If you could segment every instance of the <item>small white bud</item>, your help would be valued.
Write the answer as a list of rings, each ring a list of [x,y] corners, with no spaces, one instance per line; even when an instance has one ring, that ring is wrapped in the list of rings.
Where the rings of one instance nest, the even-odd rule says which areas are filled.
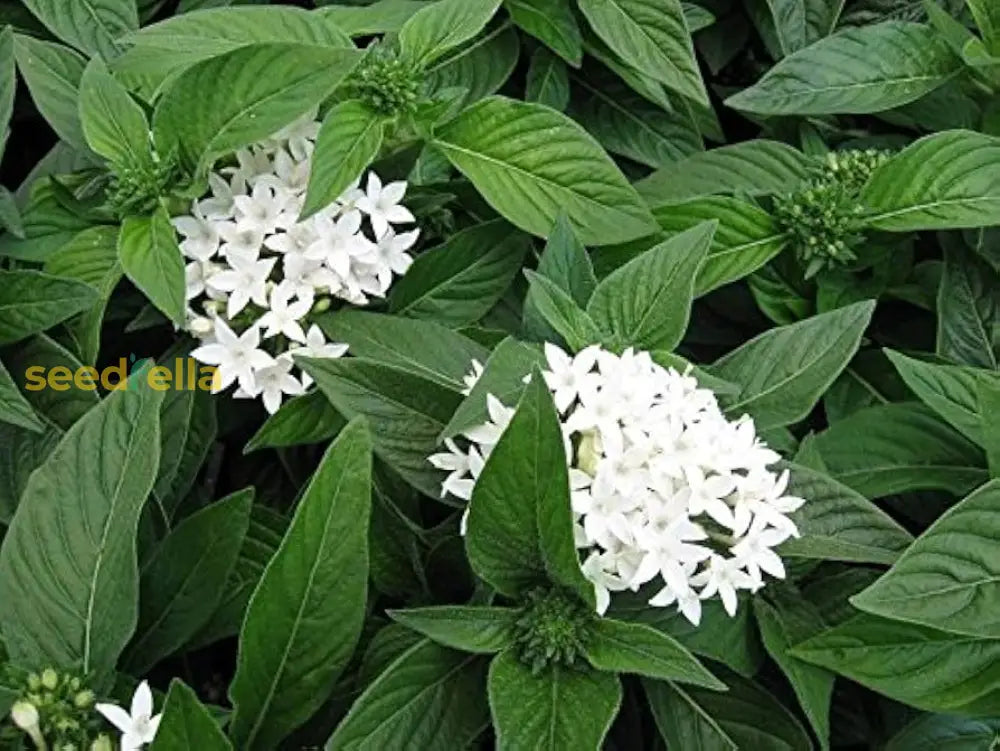
[[[27,701],[18,701],[13,706],[11,710],[11,717],[15,725],[19,728],[29,733],[38,729],[39,723],[39,715],[35,706]]]
[[[189,322],[189,331],[194,335],[200,338],[210,335],[213,330],[213,326],[212,322],[209,318],[202,316],[196,316]]]

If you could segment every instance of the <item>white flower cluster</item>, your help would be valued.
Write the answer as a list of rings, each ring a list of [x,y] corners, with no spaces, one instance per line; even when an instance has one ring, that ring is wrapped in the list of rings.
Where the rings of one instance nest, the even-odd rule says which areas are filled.
[[[620,356],[592,345],[572,357],[550,343],[544,347],[549,369],[543,373],[560,415],[567,451],[576,543],[586,556],[581,568],[595,588],[600,613],[608,608],[611,592],[637,589],[659,576],[661,587],[648,603],[653,606],[676,605],[688,620],[699,624],[702,600],[718,595],[730,616],[736,613],[738,590],[755,591],[764,585],[764,574],[784,579],[785,569],[773,548],[799,532],[788,515],[805,501],[785,494],[789,472],[777,473],[767,468],[781,457],[758,439],[752,419],[727,420],[712,392],[699,387],[694,377],[655,364],[648,353],[627,350]],[[486,461],[515,412],[490,394],[487,399],[490,422],[463,433],[467,448],[447,440],[448,452],[429,457],[433,466],[449,472],[441,491],[468,500]],[[474,383],[482,369],[475,367],[466,384]]]
[[[384,185],[376,174],[369,171],[364,191],[359,181],[326,208],[299,222],[309,180],[311,159],[320,125],[313,112],[260,144],[235,152],[237,164],[209,175],[211,195],[193,203],[191,214],[172,219],[181,238],[180,248],[189,261],[186,267],[188,330],[206,342],[191,354],[197,360],[218,367],[217,391],[238,383],[237,397],[261,398],[270,413],[278,410],[284,395],[300,394],[309,386],[309,376],[293,374],[293,352],[314,357],[340,357],[348,346],[327,342],[318,325],[306,329],[309,314],[327,309],[333,296],[359,306],[386,294],[394,275],[404,275],[413,260],[406,252],[417,242],[419,229],[397,233],[395,225],[414,223],[414,216],[401,203],[408,185],[402,181]]]

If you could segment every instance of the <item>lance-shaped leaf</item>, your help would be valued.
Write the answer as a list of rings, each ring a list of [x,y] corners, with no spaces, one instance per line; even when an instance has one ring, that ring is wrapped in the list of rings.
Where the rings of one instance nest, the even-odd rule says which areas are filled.
[[[538,584],[552,581],[573,591],[586,602],[594,604],[594,589],[583,575],[573,539],[568,476],[559,418],[540,370],[536,368],[509,425],[492,452],[476,484],[470,504],[466,545],[471,566],[483,579],[508,596],[516,596]]]
[[[617,713],[622,700],[622,689],[618,677],[612,673],[575,670],[554,664],[537,676],[530,667],[522,663],[511,649],[494,657],[490,666],[488,686],[498,751],[518,751],[529,748],[539,751],[559,751],[570,748],[585,751],[598,751]]]
[[[184,321],[185,292],[184,261],[178,245],[176,233],[165,208],[161,205],[149,216],[130,216],[123,222],[118,241],[119,260],[126,275],[164,315],[178,324]]]
[[[149,387],[144,370],[129,376],[136,386],[115,391],[73,425],[40,467],[31,475],[0,551],[0,631],[12,660],[21,665],[81,665],[83,670],[103,674],[110,672],[136,626],[139,587],[135,538],[141,511],[154,482],[159,458],[159,407],[164,394]]]
[[[596,141],[578,125],[564,115],[541,105],[520,102],[494,95],[477,102],[438,130],[434,142],[455,166],[469,178],[484,197],[496,210],[517,226],[536,235],[546,236],[560,211],[564,211],[581,241],[586,245],[610,244],[636,238],[656,230],[652,217],[624,176]]]
[[[871,586],[850,600],[858,608],[883,617],[920,624],[941,630],[983,638],[1000,638],[1000,569],[994,551],[994,541],[1000,529],[1000,480],[992,480],[947,511],[908,548],[890,570]]]
[[[76,0],[67,3],[60,0],[23,0],[25,4],[40,21],[57,37],[90,55],[100,55],[107,59],[113,58],[120,51],[116,41],[127,33],[138,28],[139,22],[136,3],[129,0]]]
[[[355,99],[336,104],[327,114],[318,135],[311,163],[307,193],[300,219],[304,219],[327,206],[341,196],[350,185],[361,177],[362,173],[377,156],[382,143],[384,124],[383,118]]]
[[[988,226],[1000,223],[1000,177],[997,172],[1000,161],[1000,139],[972,131],[954,130],[923,137],[894,156],[876,170],[862,192],[861,202],[870,212],[866,219],[867,223],[879,229],[902,232],[908,231]]]
[[[237,671],[229,692],[235,708],[229,735],[239,749],[271,749],[292,730],[303,723],[322,705],[354,652],[364,619],[368,576],[368,523],[371,505],[371,440],[363,420],[348,424],[329,448],[307,488],[290,527],[252,597],[241,633]]]
[[[259,43],[240,48],[195,64],[176,77],[158,102],[153,119],[153,132],[158,149],[163,153],[175,152],[189,170],[204,171],[216,157],[267,137],[319,104],[357,64],[362,53],[356,50],[296,43]]]
[[[0,345],[14,342],[43,331],[90,307],[98,298],[97,292],[88,285],[79,281],[28,270],[0,271]]]
[[[399,33],[400,47],[403,55],[417,65],[423,67],[428,65],[450,50],[475,36],[483,29],[495,13],[500,4],[500,0],[442,0],[418,11],[402,27]]]
[[[934,29],[921,24],[899,21],[886,21],[878,24],[849,28],[802,49],[779,62],[755,85],[729,98],[725,104],[738,110],[765,115],[863,114],[884,111],[912,102],[942,85],[960,72],[963,65],[944,39]]]
[[[805,417],[855,354],[875,308],[874,302],[861,302],[763,333],[716,362],[711,369],[712,373],[742,387],[738,399],[726,405],[727,412],[737,415],[747,412],[755,418],[758,430],[792,424]]]
[[[196,748],[206,751],[229,751],[232,747],[216,721],[190,688],[178,679],[173,679],[163,709],[163,716],[157,731],[154,742],[150,745],[150,751],[185,751]]]
[[[622,347],[634,346],[640,349],[670,351],[679,343],[687,327],[697,274],[709,250],[717,225],[714,221],[702,223],[657,245],[613,272],[598,284],[587,305],[587,312],[605,334]]]

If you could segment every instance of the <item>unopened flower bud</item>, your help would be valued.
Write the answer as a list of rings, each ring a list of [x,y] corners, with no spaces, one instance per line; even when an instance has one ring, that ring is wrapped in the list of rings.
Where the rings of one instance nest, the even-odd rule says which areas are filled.
[[[202,316],[197,316],[191,320],[188,327],[190,332],[197,337],[203,337],[209,335],[213,330],[213,326],[212,322],[209,318]]]
[[[30,673],[27,679],[27,683],[29,690],[34,691],[38,691],[41,687],[41,677],[34,673]]]
[[[105,735],[101,735],[94,741],[90,747],[90,751],[114,751],[113,744],[109,737]]]
[[[314,304],[312,308],[312,313],[322,313],[328,311],[331,305],[331,301],[329,297],[319,297]]]
[[[206,300],[203,304],[203,309],[208,316],[214,316],[218,314],[222,306],[221,301],[211,300]]]
[[[74,697],[74,703],[77,708],[86,709],[92,706],[95,700],[95,696],[93,692],[89,690],[84,690],[78,692]]]
[[[58,687],[59,677],[57,672],[51,668],[47,668],[42,672],[41,679],[42,685],[46,688],[52,690],[56,689]]]
[[[35,706],[27,701],[18,701],[13,706],[11,710],[11,717],[15,725],[19,728],[30,733],[32,729],[37,729],[39,724],[39,715]]]

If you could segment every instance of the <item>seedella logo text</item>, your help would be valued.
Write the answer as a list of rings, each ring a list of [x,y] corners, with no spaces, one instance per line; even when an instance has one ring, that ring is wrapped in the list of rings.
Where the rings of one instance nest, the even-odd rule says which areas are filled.
[[[211,391],[216,377],[217,367],[202,364],[188,357],[177,357],[171,366],[159,365],[148,359],[136,359],[135,355],[119,358],[118,363],[99,369],[88,365],[74,369],[60,365],[52,367],[37,365],[28,367],[25,372],[25,389],[29,391],[41,391],[47,389],[58,391],[67,391],[73,388],[86,391],[95,391],[99,386],[107,391],[139,388],[143,382],[156,391],[178,390],[183,391]]]

